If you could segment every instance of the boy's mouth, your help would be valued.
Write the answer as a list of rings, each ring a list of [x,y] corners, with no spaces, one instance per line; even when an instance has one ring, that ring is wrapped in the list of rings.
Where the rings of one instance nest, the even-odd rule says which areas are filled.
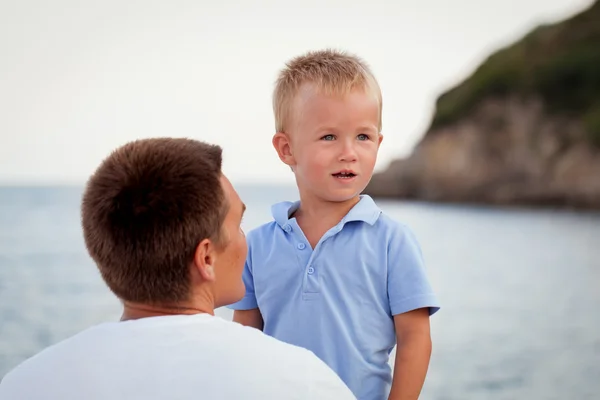
[[[344,179],[349,179],[355,177],[356,175],[357,174],[350,170],[345,170],[338,172],[331,175],[337,178]]]

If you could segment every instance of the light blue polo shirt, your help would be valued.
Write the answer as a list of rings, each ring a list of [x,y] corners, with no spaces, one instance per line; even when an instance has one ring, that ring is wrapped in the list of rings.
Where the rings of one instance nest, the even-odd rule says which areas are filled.
[[[285,202],[276,204],[271,208],[274,220],[249,232],[247,236],[249,250],[243,277],[246,288],[246,297],[228,307],[239,310],[259,308],[264,320],[264,332],[280,340],[311,350],[334,370],[360,400],[376,400],[387,399],[392,378],[388,357],[396,342],[393,315],[428,306],[431,315],[439,309],[439,304],[426,276],[421,251],[414,234],[405,226],[387,217],[368,195],[362,195],[360,200],[344,218],[324,235],[313,251],[295,219],[289,217],[299,207],[299,202]]]

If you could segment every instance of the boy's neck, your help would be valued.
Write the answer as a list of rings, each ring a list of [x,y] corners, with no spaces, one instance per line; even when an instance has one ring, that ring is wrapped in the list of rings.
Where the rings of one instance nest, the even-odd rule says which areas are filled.
[[[303,196],[301,192],[300,197],[300,207],[295,211],[294,216],[313,248],[315,248],[316,244],[325,233],[340,222],[356,204],[360,201],[360,197],[356,196],[346,201],[338,202],[325,201],[309,195]]]

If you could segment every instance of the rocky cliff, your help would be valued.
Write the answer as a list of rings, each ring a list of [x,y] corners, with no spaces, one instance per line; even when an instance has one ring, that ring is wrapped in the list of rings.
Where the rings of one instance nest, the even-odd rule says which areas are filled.
[[[600,0],[588,9],[561,23],[539,27],[518,42],[492,55],[466,80],[438,98],[430,127],[409,157],[392,162],[387,170],[374,176],[365,192],[375,197],[405,198],[434,201],[551,206],[600,209]]]

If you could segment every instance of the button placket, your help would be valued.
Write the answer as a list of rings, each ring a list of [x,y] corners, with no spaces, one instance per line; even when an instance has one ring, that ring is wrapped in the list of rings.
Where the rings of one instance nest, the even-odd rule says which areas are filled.
[[[306,239],[300,227],[296,225],[292,220],[290,222],[282,226],[283,230],[288,233],[288,239],[291,245],[296,247],[297,250],[296,253],[299,264],[299,267],[303,269],[303,273],[304,277],[303,286],[307,285],[306,284],[306,272],[307,268],[310,264],[312,259],[313,251],[306,243]]]
[[[310,293],[315,295],[320,292],[320,286],[318,272],[313,265],[309,265],[306,270],[305,277],[305,283],[303,293]]]
[[[331,228],[328,232],[326,232],[313,250],[312,247],[309,252],[303,251],[297,252],[299,260],[304,260],[304,275],[302,287],[303,299],[308,300],[319,298],[320,293],[320,287],[318,267],[315,267],[314,262],[317,252],[326,240],[338,233],[341,229],[340,225]],[[295,238],[299,240],[295,243],[298,250],[304,250],[308,248],[307,244],[304,241],[306,240],[300,228],[296,227],[297,230],[291,239]],[[293,230],[289,223],[283,226],[283,228],[288,234]]]

